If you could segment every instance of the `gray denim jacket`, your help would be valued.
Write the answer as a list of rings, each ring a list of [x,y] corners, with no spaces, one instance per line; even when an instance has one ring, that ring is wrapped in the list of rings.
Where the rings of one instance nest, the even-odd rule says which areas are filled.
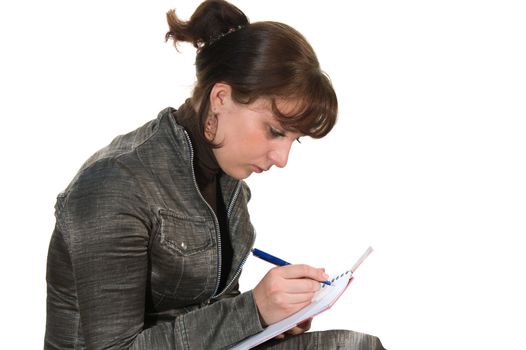
[[[45,349],[222,349],[262,330],[252,292],[239,293],[237,281],[255,238],[247,209],[250,192],[245,183],[224,175],[220,181],[226,207],[233,252],[232,271],[221,271],[221,243],[217,218],[198,190],[193,169],[193,151],[187,132],[176,123],[171,114],[175,109],[166,108],[159,116],[133,132],[115,138],[112,143],[95,154],[86,162],[64,192],[59,195],[56,206],[56,225],[49,247],[47,274],[48,292]],[[229,274],[225,290],[218,290],[220,272]]]

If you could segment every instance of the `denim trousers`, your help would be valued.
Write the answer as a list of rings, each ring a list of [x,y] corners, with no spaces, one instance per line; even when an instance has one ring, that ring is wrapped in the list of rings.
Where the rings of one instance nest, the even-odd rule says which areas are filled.
[[[378,338],[367,334],[344,330],[330,330],[326,331],[310,332],[294,336],[286,336],[283,340],[276,339],[268,341],[254,348],[258,350],[293,350],[313,350],[317,349],[322,350],[335,350],[339,349],[354,350],[383,350],[384,348]]]

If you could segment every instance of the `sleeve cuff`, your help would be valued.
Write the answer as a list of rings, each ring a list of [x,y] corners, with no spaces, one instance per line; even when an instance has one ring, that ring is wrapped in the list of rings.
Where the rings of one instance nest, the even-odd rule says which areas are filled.
[[[243,299],[239,301],[242,308],[244,304],[245,311],[239,313],[240,319],[239,321],[241,326],[242,326],[245,334],[255,334],[260,332],[264,330],[264,326],[260,317],[254,298],[251,290],[241,294],[239,297]]]

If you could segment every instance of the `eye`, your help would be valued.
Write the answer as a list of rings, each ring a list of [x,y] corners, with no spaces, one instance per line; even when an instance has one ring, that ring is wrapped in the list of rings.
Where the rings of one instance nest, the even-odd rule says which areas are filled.
[[[285,133],[271,126],[269,126],[269,134],[273,137],[275,138],[280,137],[284,137],[285,135]]]

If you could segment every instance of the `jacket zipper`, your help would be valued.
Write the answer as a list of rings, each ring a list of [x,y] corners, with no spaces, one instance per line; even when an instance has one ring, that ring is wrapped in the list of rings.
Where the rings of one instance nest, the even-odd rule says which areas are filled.
[[[197,184],[194,168],[194,152],[192,144],[188,134],[185,129],[184,131],[190,150],[190,154],[191,168],[194,186],[203,202],[205,203],[213,217],[216,230],[217,247],[216,251],[218,259],[217,280],[213,295],[216,294],[220,284],[221,268],[222,263],[221,258],[221,244],[220,229],[219,225],[218,220],[213,210],[206,200],[205,200],[200,191]]]
[[[233,277],[223,290],[223,291],[218,294],[213,296],[213,298],[217,298],[224,294],[230,287],[240,274],[245,263],[249,256],[255,240],[255,233],[253,236],[252,242],[250,243],[250,247],[249,251],[243,259],[240,264]],[[239,194],[241,187],[241,182],[239,181],[237,185],[233,196],[227,211],[227,218],[230,218],[231,213],[236,200]]]
[[[217,294],[219,287],[222,269],[221,252],[221,237],[219,223],[214,211],[202,195],[198,187],[194,169],[194,150],[188,134],[185,129],[184,131],[190,150],[190,156],[193,180],[194,186],[199,194],[199,195],[208,208],[213,217],[216,230],[218,264],[217,273],[217,282],[211,298],[216,298],[225,293],[241,272],[242,268],[250,254],[250,248],[249,251],[242,261],[232,279],[225,287],[221,293]],[[238,197],[241,187],[241,182],[239,181],[236,186],[234,193],[227,210],[227,218],[230,218],[233,207]],[[252,247],[256,236],[254,235],[250,246]]]

